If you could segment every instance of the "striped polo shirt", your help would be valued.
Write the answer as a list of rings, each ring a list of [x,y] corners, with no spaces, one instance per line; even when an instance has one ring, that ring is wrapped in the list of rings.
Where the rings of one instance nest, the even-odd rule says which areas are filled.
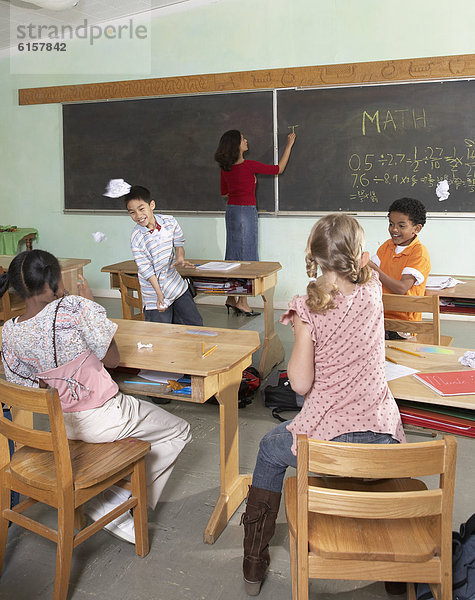
[[[131,248],[138,270],[138,275],[145,309],[157,309],[157,294],[148,280],[155,274],[164,297],[167,308],[187,290],[188,286],[186,282],[180,275],[174,266],[175,258],[175,247],[184,246],[184,238],[183,233],[176,219],[169,215],[154,215],[160,228],[150,233],[148,228],[136,224],[131,234]]]

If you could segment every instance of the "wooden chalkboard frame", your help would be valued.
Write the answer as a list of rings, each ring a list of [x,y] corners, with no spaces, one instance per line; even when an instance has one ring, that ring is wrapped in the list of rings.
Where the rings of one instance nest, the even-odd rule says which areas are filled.
[[[475,54],[458,55],[353,63],[223,73],[111,82],[19,89],[19,105],[27,105],[91,101],[189,94],[303,87],[325,87],[418,81],[475,78]]]
[[[364,85],[368,84],[399,83],[469,79],[475,78],[475,54],[457,55],[315,66],[184,76],[124,81],[19,89],[19,105],[29,105],[59,103],[70,103],[156,97],[174,95],[203,94],[238,91],[309,87],[315,88]],[[473,213],[437,213],[428,214],[438,218],[454,217],[458,218],[473,217]],[[324,214],[321,212],[288,212],[278,211],[279,215],[297,215]],[[385,213],[364,211],[359,214],[366,216],[380,216]],[[106,211],[109,215],[113,211]]]

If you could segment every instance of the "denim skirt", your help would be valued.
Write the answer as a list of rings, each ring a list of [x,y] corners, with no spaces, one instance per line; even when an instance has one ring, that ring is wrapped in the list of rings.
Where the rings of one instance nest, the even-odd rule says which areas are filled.
[[[225,260],[251,261],[258,261],[258,218],[256,206],[227,205],[225,218],[226,222],[226,249]]]

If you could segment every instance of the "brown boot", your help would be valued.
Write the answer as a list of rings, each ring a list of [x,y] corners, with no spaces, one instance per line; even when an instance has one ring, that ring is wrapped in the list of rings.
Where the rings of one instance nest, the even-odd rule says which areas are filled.
[[[243,545],[244,549],[243,570],[246,593],[251,596],[255,596],[259,594],[261,586],[270,563],[270,558],[268,545],[275,531],[275,524],[281,498],[281,493],[250,486],[246,502],[247,502],[246,510],[241,519],[245,530]]]

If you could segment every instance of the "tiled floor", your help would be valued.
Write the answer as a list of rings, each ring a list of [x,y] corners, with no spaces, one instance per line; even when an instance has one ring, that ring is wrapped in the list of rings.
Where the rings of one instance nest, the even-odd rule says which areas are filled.
[[[202,534],[218,494],[219,478],[219,428],[218,407],[212,404],[196,405],[176,401],[164,407],[188,420],[192,424],[193,440],[184,450],[156,510],[149,515],[151,546],[150,554],[143,559],[136,557],[133,546],[101,532],[83,544],[74,552],[69,595],[70,600],[241,600],[248,598],[243,589],[241,572],[243,531],[239,524],[242,505],[214,545],[203,545]],[[0,583],[0,600],[42,600],[52,598],[55,557],[55,546],[51,542],[12,526],[9,533],[7,555]],[[240,411],[240,448],[242,472],[252,472],[260,437],[276,424],[258,393],[251,405]],[[272,565],[260,595],[262,600],[291,598],[287,529],[282,506],[271,548]],[[454,523],[456,527],[473,513],[473,485],[471,461],[474,440],[458,437],[458,455]],[[309,597],[321,600],[373,600],[387,598],[382,583],[313,581]],[[250,318],[227,316],[224,307],[199,306],[206,326],[263,330],[263,317]],[[454,346],[475,348],[475,323],[444,321],[442,325],[443,333],[454,336]],[[290,328],[276,325],[288,357],[291,349],[292,335]],[[108,299],[105,304],[111,317],[120,317],[120,301]],[[34,510],[43,514],[46,522],[54,522],[54,513],[41,507]],[[411,433],[410,441],[426,439]],[[258,364],[258,353],[253,360]]]

